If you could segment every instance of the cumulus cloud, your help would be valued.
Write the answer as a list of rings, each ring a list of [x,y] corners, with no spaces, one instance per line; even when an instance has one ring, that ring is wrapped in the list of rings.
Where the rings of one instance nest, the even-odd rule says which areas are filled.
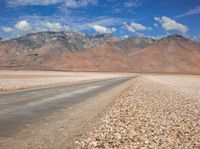
[[[76,16],[76,18],[66,17],[64,19],[59,17],[55,17],[56,19],[49,18],[43,17],[34,16],[30,17],[29,16],[27,17],[23,17],[21,18],[22,20],[18,20],[15,24],[8,26],[9,27],[13,29],[13,31],[11,32],[6,32],[2,30],[4,29],[0,27],[3,33],[4,32],[6,36],[13,37],[14,37],[26,34],[27,33],[31,33],[47,31],[55,31],[55,32],[72,30],[76,31],[80,31],[80,32],[84,31],[88,31],[92,29],[94,30],[94,27],[91,27],[91,25],[97,25],[105,27],[107,29],[102,29],[105,31],[101,31],[101,29],[96,29],[101,33],[112,33],[116,31],[116,29],[114,28],[110,28],[113,26],[120,26],[123,22],[124,20],[120,18],[102,17],[98,17],[94,19],[85,19],[85,17],[83,21],[79,16]],[[32,30],[27,31],[23,31],[17,28],[15,27],[22,23],[18,23],[22,21],[25,21],[30,25],[31,29]],[[65,21],[68,20],[67,22]]]
[[[63,4],[68,7],[74,8],[81,7],[85,7],[85,6],[97,4],[98,1],[96,0],[41,0],[43,1],[39,0],[8,0],[10,1],[6,1],[6,4],[11,7],[24,6],[34,5],[38,5],[42,6],[56,4]]]
[[[155,17],[154,19],[160,23],[163,29],[167,31],[176,30],[181,32],[182,33],[186,33],[188,31],[188,27],[187,26],[177,22],[174,20],[169,18],[169,17],[164,16],[162,17]]]
[[[3,27],[2,30],[3,28],[3,32],[8,33],[9,33],[13,32],[13,28],[9,27]]]
[[[31,30],[32,29],[29,23],[25,20],[20,20],[22,21],[18,21],[15,25],[16,29],[26,32]]]
[[[51,22],[45,21],[47,22],[41,22],[41,24],[40,25],[36,27],[36,31],[52,31],[56,32],[69,30],[69,27],[64,25],[62,25],[58,22]]]
[[[199,6],[195,8],[190,10],[187,12],[183,14],[176,16],[176,18],[178,18],[182,17],[196,14],[200,14],[200,6]]]
[[[114,28],[108,28],[100,25],[94,24],[92,24],[89,26],[97,32],[102,34],[106,33],[104,34],[110,34],[115,32],[117,30]]]
[[[19,35],[21,35],[25,33],[41,32],[46,31],[51,31],[55,32],[66,31],[70,30],[70,28],[68,26],[60,24],[59,22],[53,22],[43,21],[30,24],[25,20],[20,20],[22,21],[18,21],[13,27],[4,27],[2,28],[5,33],[11,33],[9,34],[13,33]]]
[[[150,27],[146,27],[141,24],[133,22],[131,22],[129,26],[127,23],[124,23],[125,28],[129,31],[132,32],[143,31],[147,30],[151,30],[151,28]]]

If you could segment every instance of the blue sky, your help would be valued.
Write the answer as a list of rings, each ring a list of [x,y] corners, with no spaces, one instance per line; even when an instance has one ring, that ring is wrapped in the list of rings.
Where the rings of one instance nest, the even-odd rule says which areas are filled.
[[[63,31],[72,30],[90,34],[108,33],[120,37],[125,37],[137,35],[146,36],[157,38],[176,33],[185,35],[196,40],[200,40],[200,0],[0,0],[0,37],[7,38],[12,38],[29,33],[45,31]]]

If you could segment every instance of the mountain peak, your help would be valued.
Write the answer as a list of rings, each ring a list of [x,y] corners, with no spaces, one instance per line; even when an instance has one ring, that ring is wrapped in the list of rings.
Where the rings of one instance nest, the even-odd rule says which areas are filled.
[[[132,49],[139,49],[144,48],[155,42],[155,40],[151,38],[147,37],[141,37],[143,36],[136,37],[138,36],[135,36],[131,37],[123,39],[122,40],[117,42],[116,45],[120,47],[125,51],[128,51]]]
[[[62,32],[45,32],[31,33],[24,36],[12,39],[8,40],[10,41],[5,41],[4,44],[11,45],[16,47],[21,46],[27,49],[29,51],[31,51],[42,47],[46,45],[51,45],[51,48],[55,50],[56,48],[58,51],[63,50],[66,52],[71,51],[81,51],[89,49],[99,45],[107,41],[111,38],[111,35],[102,35],[90,36],[83,34],[85,33],[70,31],[64,31]],[[20,51],[25,51],[23,50],[25,49],[21,48]],[[59,49],[57,48],[58,46],[59,48]]]
[[[172,43],[180,43],[189,42],[193,42],[193,41],[183,36],[178,34],[173,34],[175,35],[170,35],[159,40],[157,41],[160,43],[167,43],[165,44]]]

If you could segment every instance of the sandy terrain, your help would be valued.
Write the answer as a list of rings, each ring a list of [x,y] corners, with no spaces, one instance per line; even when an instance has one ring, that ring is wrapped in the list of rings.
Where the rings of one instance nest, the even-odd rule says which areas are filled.
[[[124,75],[126,74],[106,73],[95,73],[75,72],[66,72],[46,71],[2,71],[4,70],[0,71],[0,93],[11,91],[26,89],[39,87],[43,87],[62,84],[78,82],[85,81],[89,81],[94,80],[111,78],[121,76],[119,75]]]
[[[200,149],[200,76],[169,75],[147,75],[145,76],[141,76],[136,79],[134,85],[125,93],[116,99],[115,103],[110,111],[105,114],[100,127],[95,129],[87,135],[83,136],[81,140],[77,141],[77,148],[122,148],[126,149],[137,148],[185,148]]]

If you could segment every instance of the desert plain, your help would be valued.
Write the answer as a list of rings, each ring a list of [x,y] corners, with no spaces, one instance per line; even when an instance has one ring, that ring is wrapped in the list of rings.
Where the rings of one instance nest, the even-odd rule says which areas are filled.
[[[200,22],[200,0],[65,0],[0,0],[0,122],[0,149],[200,149]]]
[[[98,73],[92,72],[94,73],[82,72],[72,72],[52,71],[22,71],[4,70],[0,70],[0,94],[2,93],[20,90],[35,88],[42,87],[47,87],[51,86],[60,85],[68,83],[73,83],[87,81],[103,79],[106,79],[116,77],[122,75],[126,75],[126,73],[121,74],[119,73]]]
[[[125,148],[129,149],[142,148],[174,148],[200,149],[200,76],[184,75],[161,75],[155,74],[153,75],[139,75],[134,81],[130,88],[119,97],[116,100],[109,112],[105,113],[100,127],[96,128],[87,135],[82,137],[82,139],[76,142],[79,148]]]
[[[0,71],[0,79],[1,93],[0,102],[0,135],[0,148],[78,148],[82,149],[91,148],[153,148],[192,148],[196,149],[200,148],[200,75],[158,74],[108,73],[83,72],[29,71]],[[18,96],[20,99],[13,99]]]

